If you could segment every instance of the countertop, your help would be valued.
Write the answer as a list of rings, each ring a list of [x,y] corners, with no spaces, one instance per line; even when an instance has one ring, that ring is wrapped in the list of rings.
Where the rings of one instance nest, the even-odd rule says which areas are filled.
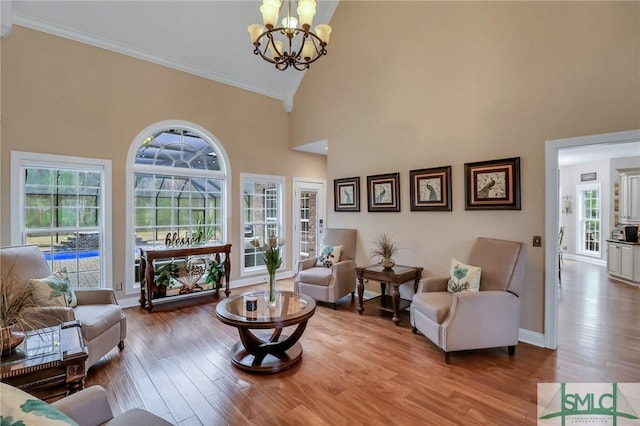
[[[640,245],[640,242],[628,242],[620,240],[608,239],[606,239],[607,242],[623,244],[630,245]]]

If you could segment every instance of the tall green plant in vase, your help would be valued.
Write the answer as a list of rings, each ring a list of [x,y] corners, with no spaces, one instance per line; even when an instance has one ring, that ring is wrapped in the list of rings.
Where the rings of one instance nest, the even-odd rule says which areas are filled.
[[[263,244],[257,239],[251,240],[251,245],[259,249],[263,253],[263,257],[269,276],[268,287],[265,296],[267,303],[269,307],[274,307],[276,303],[276,280],[275,276],[277,269],[282,265],[281,248],[285,243],[283,238],[279,239],[272,235],[268,238],[268,242]]]

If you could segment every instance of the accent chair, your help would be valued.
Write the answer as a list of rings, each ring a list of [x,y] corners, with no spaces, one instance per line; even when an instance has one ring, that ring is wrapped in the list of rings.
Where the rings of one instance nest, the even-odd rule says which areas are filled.
[[[520,295],[522,288],[526,257],[526,243],[487,238],[476,239],[470,253],[468,264],[481,268],[479,291],[464,291],[453,293],[448,291],[449,277],[425,278],[420,281],[417,292],[413,297],[410,309],[410,317],[413,333],[420,332],[443,350],[445,354],[445,362],[449,363],[451,352],[457,351],[507,346],[509,355],[514,355],[518,342],[520,318]]]
[[[70,321],[79,320],[83,335],[89,354],[86,364],[87,369],[95,363],[117,345],[122,351],[126,334],[126,316],[118,304],[113,290],[105,288],[94,288],[92,289],[73,289],[77,299],[77,307],[52,306],[32,308],[28,314],[29,322],[40,328],[55,326]],[[51,275],[51,271],[47,262],[38,246],[33,245],[0,247],[0,273],[4,276],[10,272],[19,283],[26,282],[31,279],[40,279]]]
[[[324,229],[321,247],[334,247],[341,246],[340,258],[329,266],[324,265],[318,266],[318,256],[310,257],[299,262],[296,276],[294,282],[294,290],[307,295],[318,301],[329,303],[336,309],[338,300],[350,293],[353,301],[356,283],[356,264],[355,260],[356,242],[356,229]]]

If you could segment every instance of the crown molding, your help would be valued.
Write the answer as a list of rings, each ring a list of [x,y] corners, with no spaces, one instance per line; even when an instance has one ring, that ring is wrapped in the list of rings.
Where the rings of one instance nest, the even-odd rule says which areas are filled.
[[[18,25],[64,38],[85,44],[104,49],[153,63],[224,84],[282,101],[286,105],[288,96],[248,85],[228,77],[221,75],[180,62],[166,58],[114,41],[98,38],[92,35],[31,17],[14,11],[13,14],[13,22]]]

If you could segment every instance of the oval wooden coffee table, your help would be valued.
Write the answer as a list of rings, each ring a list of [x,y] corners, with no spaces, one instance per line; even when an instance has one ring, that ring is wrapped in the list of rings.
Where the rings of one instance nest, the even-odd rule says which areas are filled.
[[[306,295],[287,291],[277,292],[277,302],[275,307],[271,308],[267,307],[263,292],[254,292],[233,296],[219,302],[216,307],[216,314],[221,322],[238,328],[241,340],[232,347],[230,352],[232,363],[237,367],[245,371],[253,373],[275,373],[291,367],[301,359],[303,350],[301,345],[298,341],[305,329],[309,318],[315,313],[316,304],[314,300]],[[247,311],[247,299],[252,297],[257,298],[257,309],[253,311]],[[297,325],[292,334],[288,335],[283,334],[283,328]],[[254,330],[266,330],[273,329],[271,333],[254,333]]]

